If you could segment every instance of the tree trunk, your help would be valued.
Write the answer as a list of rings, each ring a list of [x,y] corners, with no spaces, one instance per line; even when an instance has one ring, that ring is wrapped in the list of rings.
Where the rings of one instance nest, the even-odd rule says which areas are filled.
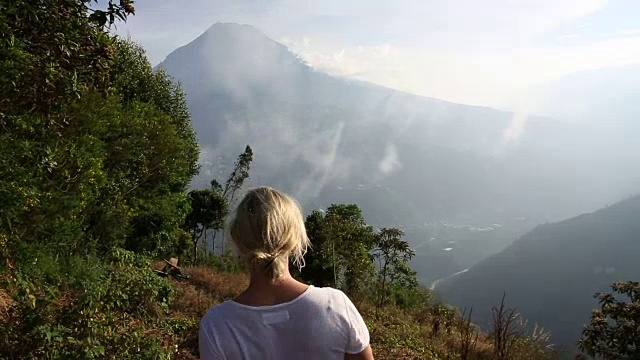
[[[384,302],[385,289],[386,285],[386,280],[387,270],[388,260],[385,259],[385,262],[382,271],[382,279],[381,290],[378,307],[382,307],[382,306]]]
[[[205,255],[208,253],[208,249],[207,234],[207,228],[205,227],[203,231],[204,233],[204,244],[203,242],[204,247],[204,251]]]
[[[216,250],[215,249],[215,241],[218,231],[219,230],[215,230],[212,237],[212,250],[215,255]]]
[[[200,234],[197,234],[197,229],[195,228],[194,227],[192,235],[193,251],[193,264],[194,266],[197,265],[197,250],[198,240],[202,234],[200,231]]]

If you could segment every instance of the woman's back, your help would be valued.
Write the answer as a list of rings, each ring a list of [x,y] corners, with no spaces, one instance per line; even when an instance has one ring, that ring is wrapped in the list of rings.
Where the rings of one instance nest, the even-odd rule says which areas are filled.
[[[309,286],[306,291],[292,301],[270,306],[247,306],[230,300],[212,308],[203,318],[200,325],[200,350],[202,359],[276,359],[280,360],[295,359],[344,359],[345,354],[359,354],[369,346],[369,334],[362,318],[352,303],[344,293],[335,289]]]

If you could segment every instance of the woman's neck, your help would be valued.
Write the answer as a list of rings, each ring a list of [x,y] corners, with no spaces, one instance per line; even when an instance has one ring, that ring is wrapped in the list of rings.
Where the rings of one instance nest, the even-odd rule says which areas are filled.
[[[266,306],[279,304],[288,302],[293,300],[306,291],[309,286],[298,281],[293,278],[288,271],[281,278],[274,280],[269,277],[262,271],[258,271],[254,269],[251,273],[249,287],[234,300],[238,303],[251,306]]]

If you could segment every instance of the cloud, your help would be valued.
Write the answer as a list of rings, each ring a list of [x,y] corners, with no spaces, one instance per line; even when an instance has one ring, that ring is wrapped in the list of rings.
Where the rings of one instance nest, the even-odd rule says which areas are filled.
[[[290,37],[285,43],[312,66],[335,75],[358,78],[401,90],[427,96],[432,96],[456,102],[485,105],[513,109],[518,96],[526,88],[551,81],[574,72],[640,63],[640,34],[609,38],[601,41],[572,43],[567,39],[568,44],[531,46],[524,48],[509,48],[498,51],[459,49],[444,50],[436,49],[428,51],[416,46],[396,46],[389,44],[374,46],[350,46],[343,42],[333,42],[320,39],[311,39],[312,47],[301,47],[297,39]]]
[[[388,143],[385,150],[385,155],[378,165],[380,171],[386,175],[388,175],[395,171],[399,170],[402,166],[398,158],[397,149],[395,145],[391,143]]]
[[[512,121],[509,126],[504,130],[503,135],[507,142],[516,142],[524,132],[528,119],[526,113],[521,113],[517,112],[513,114]]]
[[[183,45],[201,33],[216,21],[232,21],[252,24],[270,36],[279,38],[288,35],[343,39],[353,44],[372,45],[388,41],[398,45],[416,44],[420,43],[441,46],[473,46],[479,38],[519,41],[528,36],[549,31],[561,25],[601,9],[607,4],[607,0],[521,0],[517,2],[506,0],[466,0],[446,1],[424,0],[352,0],[347,2],[339,0],[306,1],[292,0],[192,0],[188,2],[178,2],[169,0],[137,1],[137,15],[129,19],[128,23],[119,25],[118,33],[129,34],[147,47],[155,62],[162,60],[171,50]]]
[[[597,17],[608,4],[608,0],[464,0],[446,1],[424,0],[353,0],[348,2],[336,0],[309,1],[289,0],[192,0],[187,3],[167,0],[157,0],[152,2],[139,1],[138,14],[117,30],[122,34],[127,34],[147,48],[153,63],[158,63],[172,50],[189,42],[217,21],[231,21],[252,24],[269,36],[288,45],[312,66],[335,75],[351,77],[418,94],[458,102],[513,109],[514,93],[533,85],[549,81],[572,72],[640,62],[640,35],[633,29],[607,29],[612,35],[604,38],[591,36],[584,31],[584,21]]]
[[[628,35],[635,36],[640,35],[640,29],[627,29],[620,31],[619,34],[624,35]]]

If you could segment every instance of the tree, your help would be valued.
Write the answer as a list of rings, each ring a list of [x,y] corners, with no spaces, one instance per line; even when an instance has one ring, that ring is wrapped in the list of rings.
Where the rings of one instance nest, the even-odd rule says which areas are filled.
[[[232,206],[237,192],[241,189],[245,182],[249,177],[250,166],[253,159],[253,152],[250,146],[247,145],[243,153],[240,154],[234,164],[233,170],[226,182],[221,194],[226,197],[227,197],[229,206]],[[221,187],[219,183],[215,180],[215,187],[212,180],[212,188],[219,190]],[[225,242],[224,235],[223,233],[222,244],[222,254],[224,254],[224,248]],[[217,230],[213,235],[213,242],[217,234]]]
[[[102,162],[102,171],[105,176],[98,203],[86,210],[88,223],[85,233],[106,249],[118,244],[120,239],[126,239],[124,245],[128,250],[166,253],[173,247],[171,243],[180,236],[179,232],[188,209],[184,193],[190,180],[197,172],[198,149],[194,132],[191,126],[184,96],[179,87],[165,73],[153,71],[144,51],[140,46],[129,41],[115,40],[113,44],[114,54],[109,76],[112,94],[113,108],[120,108],[126,115],[105,117],[106,125],[103,132],[93,135],[102,141],[106,150]]]
[[[44,245],[53,253],[80,253],[103,252],[117,246],[153,253],[167,251],[178,234],[187,209],[184,190],[197,169],[198,150],[182,91],[166,74],[153,72],[143,50],[139,46],[113,37],[89,15],[101,11],[114,14],[113,21],[133,13],[132,1],[110,2],[106,10],[92,11],[87,7],[96,1],[62,0],[18,1],[9,2],[0,13],[0,166],[0,236],[9,244],[28,243]]]
[[[126,21],[128,15],[135,14],[134,0],[121,0],[116,4],[113,0],[109,0],[105,10],[96,9],[96,10],[89,9],[90,11],[89,19],[101,27],[113,25],[117,19],[122,21]],[[83,0],[84,4],[98,3],[98,0]]]
[[[382,228],[375,236],[376,241],[373,253],[374,258],[378,260],[378,265],[379,269],[378,276],[378,293],[377,308],[382,307],[386,301],[388,296],[387,282],[405,288],[415,288],[417,285],[417,280],[415,274],[407,264],[415,254],[406,241],[402,240],[404,232],[396,228]]]
[[[330,239],[329,229],[323,213],[316,210],[306,217],[305,222],[306,231],[312,245],[305,256],[305,266],[300,276],[307,282],[316,286],[323,287],[335,285],[334,268],[331,254],[327,253],[331,246],[329,243]]]
[[[470,359],[472,355],[476,352],[477,345],[478,343],[479,333],[474,325],[471,320],[472,318],[473,308],[470,308],[468,312],[465,308],[459,320],[458,328],[460,332],[459,337],[460,359],[465,360]]]
[[[253,157],[253,152],[250,146],[247,145],[243,153],[240,154],[234,164],[233,170],[225,184],[223,195],[227,196],[230,204],[232,204],[237,191],[241,189],[244,183],[249,177],[250,164],[251,164]]]
[[[581,350],[590,356],[610,360],[635,360],[640,359],[640,282],[628,281],[626,282],[617,282],[612,285],[613,293],[599,293],[594,296],[599,301],[600,309],[593,311],[590,324],[584,328],[582,338],[578,344]]]
[[[57,116],[56,110],[71,100],[76,99],[86,90],[94,90],[105,94],[109,88],[109,70],[113,53],[112,44],[114,38],[89,19],[94,13],[87,6],[96,1],[76,0],[44,0],[35,2],[27,0],[4,1],[0,13],[0,96],[0,122],[3,131],[30,131],[31,127],[27,124],[21,128],[16,122],[17,118],[28,114],[33,115],[38,114],[44,117],[41,121],[41,130],[47,131],[46,127],[60,122],[53,121]],[[111,7],[113,11],[119,11],[120,19],[134,12]],[[128,10],[133,10],[132,2],[127,3]],[[111,10],[103,10],[98,13],[106,13]]]
[[[224,218],[227,216],[228,208],[227,199],[219,193],[210,189],[197,189],[189,192],[188,197],[191,209],[185,220],[185,227],[190,231],[193,248],[193,263],[197,264],[198,259],[197,254],[198,243],[204,233],[205,234],[208,228],[215,227],[224,222]]]
[[[329,207],[324,215],[319,212],[312,213],[307,219],[308,235],[311,241],[312,247],[306,259],[307,267],[301,272],[304,279],[320,286],[331,286],[343,289],[352,294],[358,293],[369,286],[373,277],[374,271],[373,261],[371,253],[374,241],[374,233],[372,227],[366,224],[361,211],[357,205],[334,204]]]
[[[213,230],[212,241],[212,248],[215,254],[215,239],[218,232],[224,228],[225,224],[225,219],[229,212],[229,203],[228,199],[224,196],[222,187],[216,179],[212,179],[210,183],[210,191],[212,191],[216,197],[220,199],[225,200],[223,205],[224,209],[220,213],[224,215],[214,220],[208,227],[209,229]],[[205,233],[205,243],[206,241],[206,231]],[[208,249],[208,245],[204,247]]]
[[[516,342],[521,335],[520,329],[518,325],[518,321],[520,318],[515,308],[507,308],[505,302],[506,294],[503,295],[500,305],[492,307],[492,317],[493,323],[490,335],[494,345],[494,357],[498,360],[506,360],[510,359]]]

